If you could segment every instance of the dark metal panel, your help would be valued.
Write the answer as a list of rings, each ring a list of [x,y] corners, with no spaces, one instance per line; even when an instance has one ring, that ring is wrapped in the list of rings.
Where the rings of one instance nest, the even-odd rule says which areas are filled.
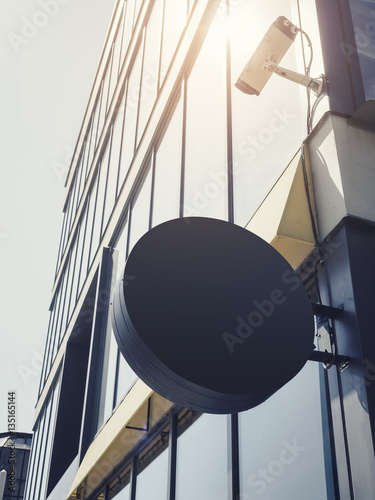
[[[169,486],[168,495],[168,500],[176,500],[176,469],[177,447],[177,415],[171,412],[169,420],[170,425],[169,432],[169,453],[168,476],[168,488]]]
[[[375,481],[372,473],[375,466],[373,438],[373,425],[374,389],[366,379],[366,365],[371,359],[371,355],[374,351],[375,343],[372,332],[375,319],[375,311],[373,305],[375,297],[373,286],[375,278],[375,270],[372,263],[375,247],[375,231],[370,232],[360,228],[354,228],[348,217],[338,228],[330,241],[323,268],[327,276],[321,273],[320,279],[323,302],[335,307],[343,304],[344,310],[334,321],[338,354],[351,357],[350,366],[341,373],[334,368],[329,371],[331,401],[341,498],[375,498]]]
[[[241,498],[240,493],[240,487],[239,464],[239,433],[238,414],[236,413],[231,415],[231,472],[232,472],[231,476],[232,482],[231,486],[232,492],[232,500],[238,500]]]
[[[138,469],[138,455],[136,454],[133,456],[131,469],[130,486],[130,499],[128,500],[136,500],[136,484]]]
[[[109,248],[103,248],[102,259],[99,274],[98,285],[95,300],[95,304],[92,335],[88,365],[88,375],[86,385],[86,390],[84,408],[84,415],[82,421],[81,440],[80,453],[81,461],[97,431],[99,409],[100,385],[103,366],[102,359],[105,343],[105,332],[108,310],[107,304],[105,304],[106,298],[109,300],[109,295],[112,264],[111,252]]]
[[[58,407],[54,441],[49,475],[47,495],[49,495],[71,463],[78,453],[81,424],[88,358],[89,351],[88,346],[76,344],[68,343],[66,351],[62,378],[62,382]]]
[[[331,109],[351,115],[365,102],[365,98],[354,34],[353,25],[348,0],[332,0],[328,2],[325,0],[316,0],[317,13],[318,17],[324,63],[325,71],[325,75],[329,83],[328,88]]]
[[[375,339],[374,333],[375,317],[375,266],[374,262],[375,248],[375,226],[369,224],[361,227],[358,225],[349,221],[349,225],[346,229],[349,259],[352,281],[354,300],[358,325],[358,330],[362,353],[363,371],[361,385],[357,384],[356,389],[360,401],[365,410],[368,414],[370,419],[372,435],[374,441],[375,429]]]

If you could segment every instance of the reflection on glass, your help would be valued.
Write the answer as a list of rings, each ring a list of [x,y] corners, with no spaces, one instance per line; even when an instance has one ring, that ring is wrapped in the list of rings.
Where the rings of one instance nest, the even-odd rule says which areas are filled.
[[[220,16],[216,16],[210,28],[200,53],[195,63],[187,82],[186,141],[184,207],[184,216],[202,216],[219,218],[224,220],[228,218],[228,207],[226,141],[226,104],[225,73],[226,50],[225,39],[223,35],[223,21]]]
[[[185,26],[187,17],[187,4],[186,0],[165,0],[163,27],[163,38],[161,54],[160,79],[159,86],[161,86],[164,80],[164,78],[170,64],[183,30]]]
[[[149,20],[146,29],[145,48],[144,53],[140,95],[140,104],[138,120],[137,143],[138,144],[142,135],[147,122],[156,99],[158,79],[158,68],[161,28],[162,0],[156,0]]]
[[[239,413],[240,470],[241,492],[251,498],[261,495],[264,500],[299,498],[306,500],[327,499],[324,458],[318,364],[309,362],[298,375],[263,404],[246,412]]]
[[[209,500],[227,500],[228,496],[227,451],[227,415],[210,415],[206,414],[201,417],[178,438],[177,455],[177,473],[176,500],[202,499]]]
[[[182,100],[180,99],[177,105],[170,122],[155,154],[155,164],[152,218],[152,225],[153,227],[161,223],[179,217],[180,193],[181,170],[182,130],[183,111],[182,106]]]
[[[366,100],[375,98],[375,7],[371,2],[367,2],[356,0],[349,0],[352,15],[355,37],[356,45],[356,49],[352,47],[347,47],[349,59],[353,55],[353,51],[358,52],[359,60],[365,95]]]
[[[130,232],[128,254],[130,253],[133,247],[137,242],[149,229],[150,210],[151,198],[151,182],[152,180],[151,169],[149,168],[142,185],[139,190],[138,196],[133,203],[131,211]]]
[[[136,500],[149,500],[150,498],[161,499],[167,499],[168,475],[168,449],[166,449],[141,472],[137,477]]]

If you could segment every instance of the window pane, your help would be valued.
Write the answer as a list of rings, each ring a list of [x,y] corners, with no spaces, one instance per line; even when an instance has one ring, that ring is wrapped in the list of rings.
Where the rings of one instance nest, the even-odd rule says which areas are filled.
[[[119,156],[120,152],[123,118],[121,111],[124,108],[120,108],[119,113],[116,118],[112,131],[110,142],[110,153],[107,184],[105,200],[105,204],[103,218],[103,227],[102,231],[104,232],[113,209],[116,195],[117,180],[118,174]]]
[[[135,141],[136,125],[138,105],[140,86],[141,56],[142,54],[142,44],[139,49],[127,84],[126,101],[125,117],[123,139],[122,152],[120,170],[119,188],[121,187],[134,155],[135,145]]]
[[[161,55],[160,84],[159,82],[160,87],[164,80],[164,78],[169,66],[186,22],[187,16],[187,4],[186,0],[165,0],[163,30],[163,39]]]
[[[179,217],[180,195],[181,169],[182,133],[182,100],[180,99],[177,105],[170,122],[158,148],[155,155],[155,167],[152,218],[152,227],[161,223]]]
[[[158,67],[160,44],[162,12],[162,0],[156,0],[149,20],[146,29],[145,49],[142,72],[142,81],[140,93],[140,106],[138,120],[137,143],[138,145],[156,99],[158,74]]]
[[[97,126],[97,121],[98,115],[97,111],[98,107],[98,103],[95,108],[91,119],[90,130],[87,136],[88,144],[86,145],[87,153],[86,167],[85,174],[87,178],[91,169],[92,162],[94,154],[95,146],[95,141]]]
[[[120,65],[120,70],[124,59],[127,52],[128,46],[131,36],[132,32],[132,28],[134,9],[134,0],[127,0],[125,7],[125,16],[123,36],[122,40],[120,60],[121,60]]]
[[[152,181],[151,169],[149,169],[138,195],[131,209],[130,232],[130,236],[128,254],[137,242],[149,229],[150,208],[151,198],[151,179]]]
[[[168,477],[168,449],[166,449],[141,472],[137,477],[136,500],[148,500],[152,498],[159,499],[167,499]]]
[[[309,362],[295,378],[260,406],[239,414],[240,438],[240,471],[241,491],[252,499],[260,495],[265,500],[300,498],[306,500],[327,499],[323,442],[318,364]]]
[[[228,195],[227,190],[226,129],[225,50],[225,38],[222,34],[223,29],[221,17],[217,16],[210,28],[203,46],[187,82],[186,141],[184,216],[204,216],[227,219],[228,215],[227,204]]]
[[[228,496],[227,447],[227,415],[216,416],[207,414],[202,416],[178,438],[177,455],[177,475],[176,496],[177,500],[203,499],[208,500],[227,500]]]
[[[89,267],[90,267],[93,260],[97,251],[101,238],[102,218],[104,207],[104,202],[107,182],[107,178],[109,158],[109,142],[108,140],[105,152],[102,159],[100,166],[99,175],[99,182],[97,194],[96,205],[94,219],[93,224],[94,222],[92,237],[92,241],[90,250]]]
[[[95,208],[96,194],[98,183],[98,175],[90,194],[88,213],[84,230],[85,234],[83,242],[83,249],[81,265],[80,270],[79,285],[78,289],[80,294],[81,290],[86,278],[87,274],[89,253],[90,243],[92,233],[93,225],[94,212]]]
[[[135,4],[134,21],[134,26],[135,26],[137,21],[141,6],[143,2],[143,0],[135,0]]]

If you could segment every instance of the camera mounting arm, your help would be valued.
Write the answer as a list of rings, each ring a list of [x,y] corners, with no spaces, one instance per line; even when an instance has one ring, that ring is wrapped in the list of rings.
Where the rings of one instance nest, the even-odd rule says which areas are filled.
[[[271,55],[265,61],[263,67],[264,71],[269,71],[289,80],[304,86],[312,91],[315,95],[317,97],[322,93],[324,80],[323,76],[319,79],[315,79],[309,76],[303,75],[294,71],[281,67],[275,64]]]

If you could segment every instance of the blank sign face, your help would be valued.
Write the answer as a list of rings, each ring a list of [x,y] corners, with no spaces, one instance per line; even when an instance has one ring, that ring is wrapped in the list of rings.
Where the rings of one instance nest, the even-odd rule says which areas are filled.
[[[261,238],[238,226],[224,221],[208,218],[193,217],[172,220],[153,228],[138,241],[127,260],[123,278],[117,285],[113,300],[112,317],[115,335],[121,351],[132,368],[148,385],[164,397],[183,406],[210,413],[229,413],[248,409],[263,402],[298,373],[306,362],[313,348],[314,326],[313,313],[308,296],[295,272],[283,257]]]

